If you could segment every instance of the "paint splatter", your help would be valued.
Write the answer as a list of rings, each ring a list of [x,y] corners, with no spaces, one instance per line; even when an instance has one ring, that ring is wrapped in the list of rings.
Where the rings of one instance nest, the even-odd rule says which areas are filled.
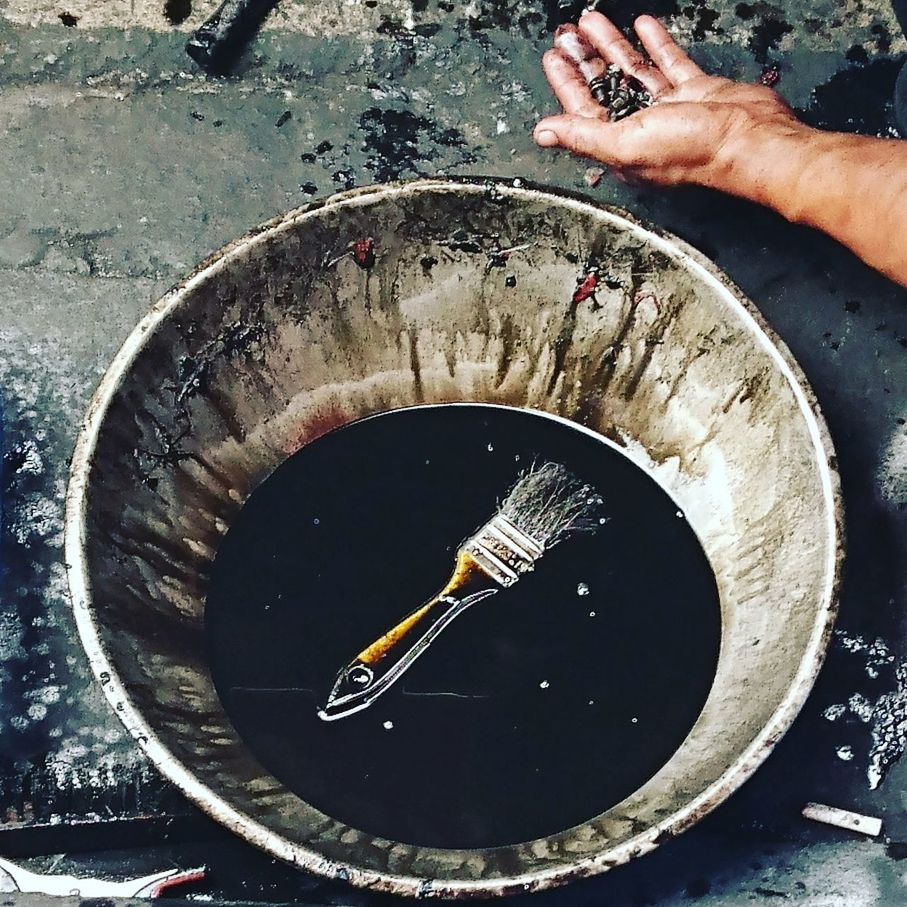
[[[875,789],[879,786],[890,768],[902,755],[907,744],[907,662],[901,662],[896,669],[896,686],[895,690],[880,697],[874,707],[872,715],[872,742],[867,773],[870,788]]]
[[[862,657],[867,678],[877,680],[882,676],[893,679],[893,688],[879,695],[874,704],[864,693],[856,692],[844,703],[838,703],[827,707],[822,714],[827,721],[839,721],[849,715],[869,728],[870,740],[867,768],[867,778],[870,789],[876,789],[881,784],[890,768],[902,755],[907,745],[907,658],[898,662],[884,639],[876,638],[871,640],[859,635],[851,635],[844,631],[836,631],[836,641],[839,648],[853,655]],[[851,746],[836,747],[837,756],[849,762],[855,757]]]

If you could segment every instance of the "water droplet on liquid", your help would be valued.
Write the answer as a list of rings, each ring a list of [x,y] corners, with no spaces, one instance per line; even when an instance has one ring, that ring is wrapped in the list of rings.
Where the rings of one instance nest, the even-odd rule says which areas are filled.
[[[490,442],[487,446],[487,450],[490,452],[492,452],[494,451],[494,447]]]
[[[539,685],[540,689],[545,689],[549,688],[550,684],[547,680],[543,680]]]
[[[383,728],[386,730],[391,730],[394,726],[392,721],[388,720],[386,720],[383,724]]]

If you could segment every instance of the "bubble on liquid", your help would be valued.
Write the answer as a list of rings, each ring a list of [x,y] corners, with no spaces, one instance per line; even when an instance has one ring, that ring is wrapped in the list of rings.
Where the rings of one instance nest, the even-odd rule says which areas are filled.
[[[589,700],[588,703],[589,706],[593,706],[594,704],[594,700]]]
[[[637,717],[633,717],[631,720],[631,722],[635,724],[638,723],[638,719]]]
[[[543,680],[539,685],[540,689],[545,689],[549,688],[550,684],[547,680]]]
[[[604,525],[607,521],[605,517],[600,517],[598,521],[599,525]]]
[[[427,459],[424,461],[425,465],[430,465],[431,461],[430,459]]]
[[[588,584],[584,582],[580,582],[577,586],[577,595],[582,596],[586,596],[590,594],[590,588]]]
[[[829,721],[836,721],[846,713],[846,706],[843,704],[834,704],[825,709],[822,714],[825,719]]]
[[[314,518],[313,521],[313,525],[318,526],[320,523],[320,519],[318,518]]]
[[[677,518],[679,518],[683,519],[684,518],[684,514],[681,510],[677,510],[675,514]]]
[[[520,455],[518,454],[516,454],[514,458],[515,463],[520,461]]]
[[[838,758],[844,761],[851,761],[854,757],[854,753],[851,746],[841,746],[836,749],[836,752]]]
[[[596,616],[596,612],[594,611],[590,611],[589,613],[589,617],[591,618],[595,618]]]
[[[492,452],[494,451],[494,447],[493,444],[489,443],[487,446],[487,448],[488,452]]]
[[[391,730],[394,726],[392,721],[388,720],[386,720],[383,724],[383,728],[386,730]]]

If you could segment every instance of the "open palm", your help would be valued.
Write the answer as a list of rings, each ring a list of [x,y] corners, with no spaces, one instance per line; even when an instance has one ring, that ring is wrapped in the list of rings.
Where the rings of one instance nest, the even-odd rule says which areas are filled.
[[[605,63],[616,65],[641,83],[653,97],[654,105],[616,122],[609,122],[607,111],[594,99],[583,77],[568,56],[556,45],[543,56],[544,72],[565,113],[543,119],[535,126],[535,139],[542,147],[561,147],[605,164],[625,176],[663,185],[686,183],[713,184],[717,171],[733,167],[733,147],[752,129],[770,127],[780,131],[796,130],[800,125],[784,101],[768,87],[743,84],[704,73],[681,49],[657,20],[647,15],[636,20],[635,29],[652,62],[645,59],[604,15],[590,11],[580,19],[579,30]]]

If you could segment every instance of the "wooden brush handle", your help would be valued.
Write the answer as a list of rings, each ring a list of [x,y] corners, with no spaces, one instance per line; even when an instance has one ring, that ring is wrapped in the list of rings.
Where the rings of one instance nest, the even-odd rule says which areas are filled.
[[[499,591],[501,586],[477,565],[468,553],[459,553],[454,575],[439,594],[414,611],[362,651],[355,659],[340,672],[321,716],[327,720],[338,718],[364,708],[385,691],[409,668],[446,626],[471,605]]]
[[[415,610],[362,651],[356,658],[356,662],[372,667],[393,653],[398,646],[412,647],[416,636],[421,640],[428,636],[429,643],[450,620],[470,604],[495,592],[499,587],[476,563],[470,555],[461,553],[458,557],[456,569],[445,588],[436,596]]]

